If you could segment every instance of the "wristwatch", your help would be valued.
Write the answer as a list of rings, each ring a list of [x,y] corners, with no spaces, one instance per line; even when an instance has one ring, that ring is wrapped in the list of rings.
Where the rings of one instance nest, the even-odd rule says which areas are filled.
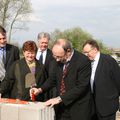
[[[60,96],[57,97],[57,98],[59,102],[62,102],[62,100]]]

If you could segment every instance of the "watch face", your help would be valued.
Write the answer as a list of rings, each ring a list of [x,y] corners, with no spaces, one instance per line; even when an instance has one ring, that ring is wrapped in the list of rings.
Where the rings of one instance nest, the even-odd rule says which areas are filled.
[[[57,98],[59,101],[60,103],[62,100],[60,96],[59,95]]]

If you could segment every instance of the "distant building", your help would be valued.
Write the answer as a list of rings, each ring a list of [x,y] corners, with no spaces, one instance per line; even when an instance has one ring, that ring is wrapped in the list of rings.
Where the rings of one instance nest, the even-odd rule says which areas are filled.
[[[120,49],[112,49],[111,52],[112,50],[112,55],[111,55],[115,60],[116,58],[116,60],[120,66]]]

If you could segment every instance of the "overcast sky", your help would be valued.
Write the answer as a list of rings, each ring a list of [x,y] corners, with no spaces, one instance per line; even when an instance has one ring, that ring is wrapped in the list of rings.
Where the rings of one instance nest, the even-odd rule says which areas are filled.
[[[29,19],[28,18],[27,27],[30,29],[26,31],[21,31],[17,32],[13,35],[13,39],[15,39],[21,42],[22,41],[23,42],[30,39],[32,40],[36,40],[36,37],[38,33],[43,31],[46,32],[52,32],[57,28],[61,30],[64,30],[69,28],[80,27],[84,30],[91,34],[95,39],[99,39],[100,40],[105,44],[110,47],[120,48],[120,22],[120,0],[31,0],[32,5],[33,9],[33,12]]]

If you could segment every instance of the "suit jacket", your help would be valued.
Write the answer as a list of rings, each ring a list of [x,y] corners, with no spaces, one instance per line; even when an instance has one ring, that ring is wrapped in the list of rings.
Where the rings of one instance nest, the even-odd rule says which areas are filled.
[[[65,83],[65,87],[66,91],[65,94],[60,96],[62,99],[62,103],[65,107],[65,108],[69,109],[70,114],[71,118],[71,120],[89,120],[90,116],[90,80],[91,70],[91,66],[90,62],[87,57],[80,53],[76,51],[74,51],[74,53],[71,59],[68,67],[68,71],[67,74],[64,79]],[[51,73],[49,77],[50,78],[41,88],[45,91],[49,88],[55,85],[57,86],[58,94],[59,96],[60,94],[60,82],[62,78],[63,66],[64,65],[59,63],[53,62],[51,66]],[[61,106],[59,103],[58,108],[58,112],[59,110],[59,106]],[[60,114],[59,112],[58,114]]]
[[[104,116],[109,115],[115,113],[118,109],[119,105],[119,101],[120,85],[120,68],[117,63],[111,56],[103,54],[100,54],[100,57],[96,71],[94,81],[94,86],[95,92],[94,94],[95,98],[94,98],[95,100],[97,109],[100,114]]]
[[[47,76],[48,79],[50,77],[48,76],[52,73],[49,72],[51,72],[50,67],[51,61],[53,61],[54,57],[53,59],[52,51],[49,49],[47,49],[46,59],[45,60],[45,64],[44,65]],[[57,95],[56,91],[56,87],[55,87],[50,90],[46,92],[45,96],[45,100],[47,100],[51,98],[56,97],[56,93]]]
[[[47,75],[48,77],[49,75],[49,65],[50,63],[53,59],[52,53],[50,49],[47,49],[47,53],[46,57],[45,64],[44,64]]]
[[[10,44],[6,44],[6,62],[5,67],[6,71],[8,71],[10,67],[13,63],[15,61],[19,59],[20,59],[19,52],[19,51],[18,47],[15,46]]]
[[[26,77],[27,73],[30,73],[30,70],[24,58],[22,59],[17,61],[13,64],[8,72],[8,73],[2,83],[1,90],[1,92],[5,94],[6,93],[10,91],[10,98],[16,98],[14,99],[18,98],[22,100],[30,100],[29,91],[30,87],[28,88],[25,87],[25,75]],[[40,87],[44,82],[46,78],[45,70],[43,65],[41,64],[36,60],[36,69],[35,67],[36,73],[35,71],[36,84],[37,86],[35,87]],[[36,98],[36,100],[43,101],[44,97],[41,93],[40,97]],[[18,65],[19,67],[16,66]]]

